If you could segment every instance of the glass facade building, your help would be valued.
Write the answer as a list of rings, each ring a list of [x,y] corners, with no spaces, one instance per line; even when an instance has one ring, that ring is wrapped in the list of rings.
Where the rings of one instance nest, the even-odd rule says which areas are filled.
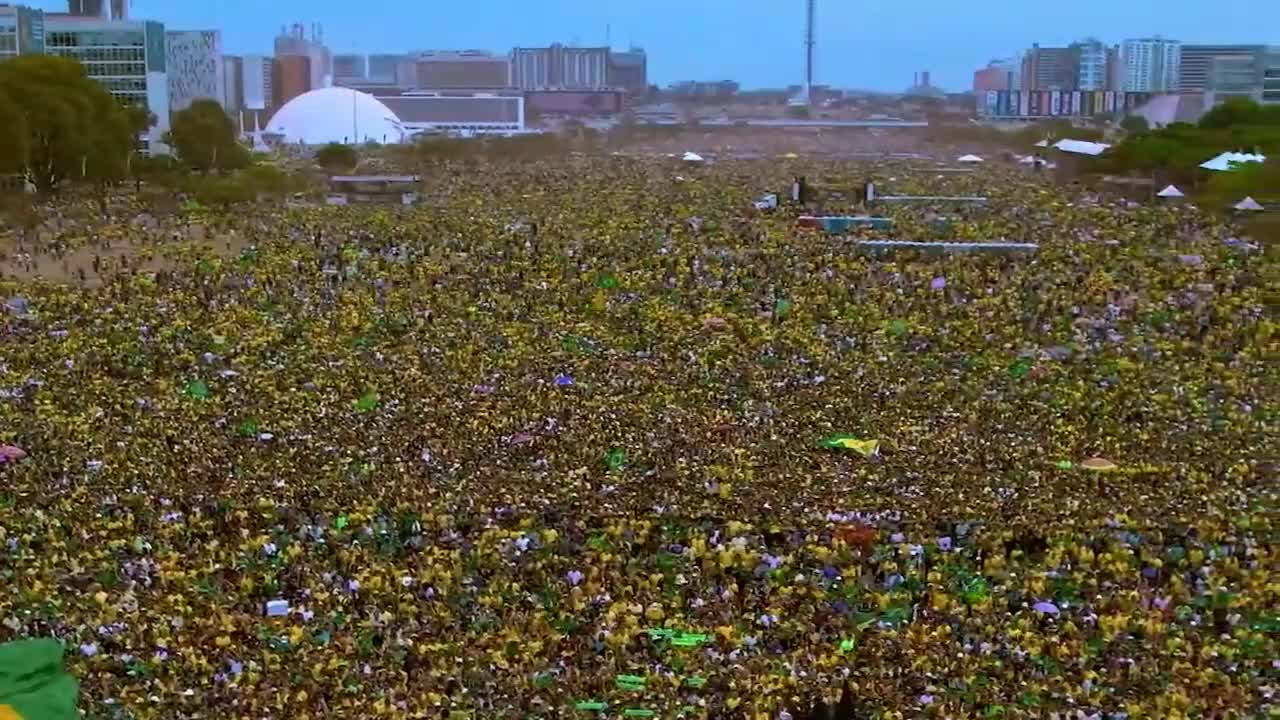
[[[20,5],[0,5],[0,61],[23,54],[44,52],[44,13],[40,10]]]

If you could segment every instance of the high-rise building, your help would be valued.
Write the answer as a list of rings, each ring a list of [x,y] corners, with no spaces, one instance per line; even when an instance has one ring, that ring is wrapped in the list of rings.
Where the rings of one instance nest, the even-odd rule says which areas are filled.
[[[44,51],[44,13],[40,10],[20,5],[2,4],[0,8],[0,61],[23,54],[40,53]]]
[[[445,89],[469,89],[484,90],[503,89],[511,87],[511,63],[509,57],[499,57],[487,52],[478,50],[448,51],[433,50],[411,53],[415,66],[415,88],[428,90]]]
[[[609,63],[608,85],[612,88],[624,90],[633,98],[642,97],[648,93],[647,56],[643,48],[633,47],[629,50],[624,52],[610,52]]]
[[[312,25],[311,36],[307,37],[302,24],[295,24],[289,29],[281,28],[281,34],[274,40],[274,54],[277,60],[291,56],[304,57],[308,58],[309,77],[308,89],[326,87],[332,85],[333,77],[332,56],[328,48],[323,44],[320,25]]]
[[[1183,44],[1180,49],[1180,60],[1178,76],[1178,92],[1183,93],[1199,93],[1208,90],[1211,67],[1216,58],[1221,58],[1247,56],[1251,57],[1265,51],[1265,45],[1205,45]]]
[[[291,100],[315,88],[310,84],[313,76],[310,57],[304,55],[276,56],[274,66],[272,106],[278,108],[282,107]]]
[[[135,20],[107,20],[94,16],[78,16],[50,13],[45,16],[45,53],[74,58],[81,63],[89,77],[96,80],[121,102],[142,106],[155,115],[158,122],[150,131],[147,139],[152,152],[166,152],[160,140],[170,127],[165,29],[161,22]]]
[[[986,67],[974,72],[973,90],[974,94],[992,91],[1003,91],[1020,89],[1020,63],[1015,59],[991,60]]]
[[[220,31],[214,30],[198,31],[170,31],[166,33],[166,63],[170,109],[175,112],[188,108],[196,99],[214,99],[222,105],[225,101],[225,78]]]
[[[224,55],[221,60],[223,68],[223,91],[222,106],[230,113],[234,113],[244,109],[245,104],[244,93],[244,81],[243,74],[244,58],[239,56]]]
[[[1036,44],[1023,56],[1021,78],[1021,90],[1026,91],[1049,90],[1073,90],[1077,89],[1080,60],[1079,47],[1043,48]]]
[[[1142,92],[1163,93],[1178,91],[1181,60],[1181,42],[1156,37],[1151,38],[1128,39],[1123,42],[1121,53],[1123,69],[1123,84],[1121,89],[1130,92]]]
[[[1076,50],[1078,61],[1076,84],[1071,90],[1091,91],[1106,90],[1108,84],[1107,63],[1108,47],[1103,43],[1095,38],[1090,38],[1073,44],[1072,48]]]
[[[367,82],[368,74],[365,56],[356,54],[339,54],[333,56],[333,81],[335,85],[342,85]]]
[[[83,17],[93,17],[108,20],[128,20],[128,0],[68,0],[68,14]]]
[[[590,48],[568,47],[557,43],[545,48],[514,48],[511,55],[513,84],[523,90],[554,89],[596,90],[608,88],[610,50],[606,47],[594,47]]]
[[[265,110],[274,108],[276,65],[275,58],[259,55],[244,55],[240,63],[241,75],[241,85],[243,89],[243,108],[247,110]]]

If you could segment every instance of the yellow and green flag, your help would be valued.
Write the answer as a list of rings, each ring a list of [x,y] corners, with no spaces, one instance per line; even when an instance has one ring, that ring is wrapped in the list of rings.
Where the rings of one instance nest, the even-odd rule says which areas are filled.
[[[61,644],[51,639],[33,639],[0,644],[0,720],[79,720],[77,708],[78,682],[63,669],[62,659],[63,651]]]
[[[823,448],[839,450],[851,450],[865,457],[875,455],[878,451],[879,441],[875,439],[860,439],[850,434],[836,434],[822,440],[820,444]]]

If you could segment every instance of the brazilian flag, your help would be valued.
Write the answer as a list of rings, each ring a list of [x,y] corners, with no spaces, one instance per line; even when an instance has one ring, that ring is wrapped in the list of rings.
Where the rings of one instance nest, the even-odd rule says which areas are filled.
[[[78,720],[79,716],[77,709],[78,683],[72,676],[64,671],[62,660],[63,650],[61,644],[51,639],[33,639],[0,644],[0,720]]]
[[[861,439],[849,434],[841,433],[825,438],[819,443],[821,447],[834,450],[848,450],[853,451],[865,457],[869,457],[878,453],[879,441],[874,439]]]

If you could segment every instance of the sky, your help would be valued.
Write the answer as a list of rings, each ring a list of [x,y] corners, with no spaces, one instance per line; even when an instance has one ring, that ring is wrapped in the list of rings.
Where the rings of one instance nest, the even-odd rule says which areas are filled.
[[[132,0],[131,16],[162,21],[169,30],[221,29],[225,54],[270,54],[281,25],[321,23],[326,43],[334,53],[392,53],[420,49],[485,49],[504,54],[515,46],[543,46],[555,42],[595,47],[610,42],[618,50],[635,43],[648,52],[650,82],[664,86],[680,80],[737,80],[745,88],[780,87],[801,82],[804,70],[804,0],[357,0]],[[954,92],[970,88],[973,71],[996,57],[1009,57],[1033,44],[1060,46],[1092,35],[1108,43],[1156,35],[1192,42],[1280,44],[1280,2],[1268,0],[1076,0],[1049,3],[1004,0],[817,0],[816,81],[841,88],[900,91],[911,85],[913,72],[930,70],[933,84]],[[47,10],[65,11],[65,0],[17,0]]]

